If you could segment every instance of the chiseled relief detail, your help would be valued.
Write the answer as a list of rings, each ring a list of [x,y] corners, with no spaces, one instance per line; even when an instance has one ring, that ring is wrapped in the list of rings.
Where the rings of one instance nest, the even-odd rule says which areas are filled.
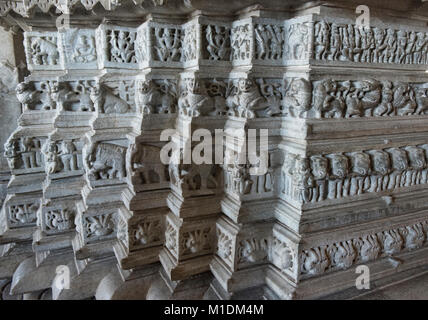
[[[23,106],[24,111],[47,111],[56,110],[57,104],[54,98],[54,94],[58,89],[58,81],[41,81],[39,82],[22,82],[17,85],[16,90],[16,95],[18,100]]]
[[[68,65],[71,67],[85,67],[97,68],[97,54],[95,36],[95,31],[87,29],[67,29],[64,33],[60,33],[62,41],[62,46],[65,52],[66,66]]]
[[[162,25],[158,25],[151,28],[152,32],[152,39],[154,39],[152,53],[154,61],[167,62],[178,62],[183,61],[183,49],[182,45],[184,36],[181,27],[163,27]]]
[[[226,115],[227,111],[226,100],[231,91],[231,85],[230,81],[226,81],[214,79],[185,78],[181,80],[180,93],[178,101],[178,109],[180,114],[188,117],[211,116],[217,116]]]
[[[136,84],[136,91],[135,98],[138,113],[149,114],[169,114],[177,112],[177,98],[178,100],[177,84],[175,80],[163,79],[165,80],[138,80]]]
[[[284,27],[279,25],[263,24],[257,24],[254,26],[255,42],[255,58],[258,60],[282,60],[284,52],[284,44],[285,38]]]
[[[118,219],[117,214],[111,212],[109,213],[104,213],[96,215],[85,215],[81,216],[84,236],[84,238],[87,242],[100,241],[110,239],[116,237],[116,232],[117,230],[116,223]]]
[[[168,165],[163,164],[160,160],[160,147],[139,143],[141,144],[132,144],[129,149],[130,149],[131,175],[135,184],[149,188],[151,186],[154,188],[158,188],[164,185],[169,187],[169,178]]]
[[[44,167],[44,164],[42,152],[42,146],[44,143],[45,138],[35,137],[26,137],[14,138],[13,136],[5,143],[5,148],[4,155],[8,161],[9,169],[15,170],[22,169],[26,170],[31,169],[40,169]]]
[[[109,83],[109,85],[106,83],[96,83],[90,92],[90,98],[93,104],[95,110],[100,113],[111,114],[116,113],[118,114],[131,112],[132,110],[131,104],[135,106],[135,90],[133,81],[122,80],[117,83]]]
[[[428,150],[428,144],[417,146],[410,146],[398,148],[390,148],[383,150],[370,150],[362,152],[353,152],[342,154],[316,155],[306,158],[289,153],[286,154],[282,170],[283,183],[282,188],[282,193],[293,199],[304,203],[315,202],[331,199],[337,199],[369,193],[379,192],[428,183],[428,168],[427,164]]]
[[[286,79],[287,84],[285,90],[284,109],[291,116],[309,118],[341,118],[418,115],[426,114],[428,110],[428,84],[424,83],[410,83],[383,81],[372,79],[356,81],[340,81],[327,79],[310,82],[301,78]]]
[[[237,262],[240,266],[249,264],[253,264],[267,262],[268,258],[269,250],[269,244],[270,240],[269,237],[250,237],[252,238],[247,238],[239,241],[237,253]]]
[[[287,242],[283,240],[279,237],[274,235],[271,241],[270,248],[270,259],[273,265],[274,265],[280,270],[284,272],[293,272],[296,266],[296,255],[295,250],[292,249]]]
[[[282,102],[283,98],[282,81],[274,79],[259,79],[255,80],[250,78],[242,78],[234,81],[234,85],[226,101],[226,105],[228,108],[228,114],[232,116],[245,118],[266,117],[277,115],[281,115],[283,111]]]
[[[86,160],[89,169],[88,176],[90,180],[112,180],[114,179],[121,180],[126,177],[125,162],[127,148],[112,141],[113,142],[98,142],[93,144],[89,149]]]
[[[107,44],[106,53],[106,57],[108,62],[122,64],[137,63],[135,50],[136,51],[135,45],[136,35],[136,31],[120,28],[111,29],[107,28],[105,31],[105,35]]]
[[[270,196],[273,194],[274,186],[274,180],[273,169],[270,164],[270,159],[271,155],[269,155],[267,172],[262,175],[251,175],[250,171],[254,166],[248,163],[239,163],[239,160],[235,153],[233,162],[227,158],[232,156],[233,151],[226,149],[225,157],[226,157],[224,166],[225,184],[225,189],[229,194],[233,194],[239,197],[266,196]]]
[[[179,231],[167,217],[166,221],[165,236],[165,247],[177,258],[178,258],[179,250]]]
[[[136,43],[135,54],[136,52],[136,58],[139,63],[147,62],[150,58],[149,53],[149,48],[150,44],[149,40],[150,38],[149,31],[150,33],[150,28],[145,25],[144,25],[137,30]]]
[[[36,225],[37,217],[37,212],[40,206],[40,201],[36,200],[33,200],[28,202],[22,203],[12,203],[7,205],[8,219],[8,225],[12,228],[16,227],[31,226]]]
[[[301,265],[300,273],[306,277],[317,275],[327,272],[342,269],[347,269],[356,264],[373,260],[397,254],[401,252],[420,248],[426,244],[428,225],[428,221],[423,221],[414,224],[388,230],[373,234],[364,235],[360,237],[309,249],[303,250],[300,257]]]
[[[285,47],[285,58],[288,60],[307,60],[309,57],[310,35],[311,31],[310,22],[302,22],[300,23],[296,23],[286,26]]]
[[[160,217],[154,217],[152,218],[145,218],[138,222],[134,223],[129,226],[130,241],[130,245],[132,249],[144,248],[162,244],[164,236],[162,218]]]
[[[61,68],[61,63],[60,50],[58,44],[58,34],[55,32],[25,32],[24,34],[25,38],[24,42],[26,54],[27,63],[30,68],[37,69],[56,69]]]
[[[230,27],[211,24],[209,25],[203,25],[202,29],[204,37],[203,38],[203,58],[206,59],[216,61],[231,61],[231,31]]]
[[[50,234],[65,232],[74,230],[75,224],[74,226],[74,221],[76,213],[75,208],[71,209],[67,207],[44,207],[43,210],[43,215],[42,219],[43,221],[42,228],[43,232]]]
[[[234,25],[231,30],[231,39],[232,59],[236,61],[243,61],[251,59],[253,50],[252,47],[253,40],[252,33],[253,28],[251,24],[247,23],[244,24]]]
[[[217,230],[216,228],[217,238],[217,250],[216,252],[219,257],[223,260],[228,263],[229,266],[232,266],[234,257],[235,245],[235,240],[233,236],[231,235],[225,230],[220,226],[217,223]]]
[[[45,170],[47,174],[53,174],[59,172],[71,172],[83,169],[82,161],[82,153],[83,143],[77,139],[71,140],[53,141],[48,139],[42,147],[42,152],[44,156]]]
[[[213,231],[212,227],[206,226],[207,227],[201,226],[203,227],[191,230],[182,231],[181,244],[182,251],[181,256],[186,257],[191,256],[202,255],[200,254],[210,253],[212,250]]]
[[[185,62],[189,61],[196,60],[199,55],[198,54],[198,43],[197,39],[198,35],[198,28],[196,24],[192,23],[184,27],[182,32],[184,33],[182,40],[182,61]]]
[[[360,27],[350,24],[344,24],[330,23],[325,21],[315,22],[314,33],[314,58],[318,60],[335,61],[345,61],[367,63],[421,64],[428,64],[428,33],[416,31],[395,30],[391,28],[385,29],[378,27]]]

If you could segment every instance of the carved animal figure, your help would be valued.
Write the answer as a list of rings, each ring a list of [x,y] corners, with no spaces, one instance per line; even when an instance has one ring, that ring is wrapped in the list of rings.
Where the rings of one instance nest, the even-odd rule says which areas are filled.
[[[414,113],[417,105],[415,96],[414,92],[408,84],[398,84],[395,89],[394,94],[393,105],[395,112],[395,114],[400,115],[409,115]]]
[[[17,85],[16,90],[16,95],[18,100],[22,103],[25,110],[35,110],[38,105],[41,105],[41,110],[50,110],[55,109],[55,103],[52,98],[50,92],[50,88],[48,88],[48,84],[42,84],[42,90],[38,91],[29,83],[22,82]]]
[[[355,91],[350,94],[346,97],[346,117],[361,116],[373,116],[373,109],[379,104],[381,96],[382,88],[380,82],[372,79],[370,80],[365,80],[360,82],[362,88],[356,88]]]
[[[32,38],[30,46],[31,50],[31,54],[33,55],[33,63],[37,65],[54,65],[58,64],[59,58],[59,53],[57,49],[57,45],[50,41],[40,38]]]
[[[132,170],[141,174],[140,183],[148,184],[158,182],[160,183],[168,180],[165,174],[165,166],[160,160],[159,155],[160,149],[157,147],[146,145],[141,145],[135,146],[134,144],[131,148],[131,160]],[[153,179],[153,172],[158,178]]]
[[[291,81],[287,89],[286,88],[285,96],[282,103],[285,110],[287,108],[291,116],[298,117],[302,117],[304,112],[308,111],[311,106],[311,99],[312,87],[310,82],[305,79],[301,78],[296,78]]]
[[[175,112],[174,103],[174,97],[170,94],[164,89],[162,93],[161,88],[157,88],[154,82],[150,80],[146,80],[139,83],[137,94],[137,104],[142,107],[142,112],[146,114],[155,113],[153,112],[162,113],[171,113]]]
[[[120,146],[107,143],[99,143],[97,147],[94,161],[90,161],[92,157],[89,158],[89,163],[91,168],[89,172],[89,176],[96,180],[99,179],[112,179],[117,178],[121,179],[125,177],[125,156],[126,148]]]
[[[336,96],[337,90],[337,83],[330,79],[323,80],[315,85],[313,96],[313,104],[316,118],[324,117],[329,118],[339,118],[343,117],[345,109],[345,102],[343,98],[344,97]]]
[[[206,115],[210,112],[214,110],[213,101],[205,94],[205,89],[202,85],[201,81],[193,78],[189,78],[185,80],[186,88],[182,95],[180,97],[178,101],[178,105],[180,112],[186,115],[193,117],[197,117],[201,115]]]
[[[104,86],[100,85],[91,89],[90,97],[94,105],[95,109],[102,113],[107,113],[105,114],[114,113],[125,113],[129,111],[129,105],[123,100],[117,97],[108,89]]]
[[[417,107],[415,113],[416,114],[427,114],[428,108],[428,88],[419,88],[417,89],[416,90],[416,99]]]

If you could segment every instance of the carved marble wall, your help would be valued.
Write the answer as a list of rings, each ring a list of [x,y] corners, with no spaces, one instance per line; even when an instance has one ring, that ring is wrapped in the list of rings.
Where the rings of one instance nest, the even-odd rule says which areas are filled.
[[[136,1],[122,5],[134,8],[138,23],[121,23],[123,12],[116,1],[85,2],[71,1],[68,7],[42,0],[26,2],[0,1],[0,13],[6,18],[22,15],[31,27],[22,31],[28,76],[18,84],[12,69],[5,65],[2,80],[7,93],[15,89],[17,101],[7,100],[6,106],[23,110],[16,130],[5,139],[4,153],[11,175],[0,216],[0,275],[6,295],[59,299],[124,299],[237,299],[241,298],[290,299],[319,298],[355,287],[355,267],[362,264],[371,267],[373,281],[397,279],[428,263],[428,221],[426,200],[428,179],[428,42],[427,17],[413,20],[375,13],[370,27],[357,26],[353,6],[341,9],[320,5],[306,9],[291,1],[297,10],[280,13],[269,11],[274,2],[265,1],[264,7],[251,7],[252,1],[243,1],[233,15],[226,11],[217,17],[196,11],[204,2],[191,5],[172,0],[179,8],[173,17],[167,16],[172,4],[164,1]],[[213,155],[202,153],[209,162],[185,162],[192,153],[201,152],[198,140],[191,137],[203,128],[212,138]],[[71,10],[79,19],[58,30],[45,13],[53,6],[65,14]],[[251,160],[256,155],[236,145],[236,141],[262,144],[258,164]],[[68,268],[70,288],[57,286],[58,266]],[[97,10],[107,17],[86,23],[79,10]],[[169,165],[159,160],[167,147],[172,146]],[[51,28],[40,28],[35,17],[46,19]],[[169,128],[170,137],[160,137]]]

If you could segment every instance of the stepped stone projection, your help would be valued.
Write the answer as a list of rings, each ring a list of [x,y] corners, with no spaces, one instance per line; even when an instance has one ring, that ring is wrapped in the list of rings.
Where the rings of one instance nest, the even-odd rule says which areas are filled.
[[[370,2],[368,24],[360,25],[355,1],[239,0],[94,0],[90,1],[0,0],[1,32],[0,81],[2,159],[0,163],[1,202],[0,223],[0,296],[4,299],[298,299],[357,297],[366,291],[356,289],[357,266],[368,266],[371,288],[387,285],[427,272],[428,264],[428,2],[395,0]],[[246,146],[257,145],[257,163]],[[194,154],[203,155],[204,161],[195,161]],[[160,161],[166,154],[171,162]],[[201,139],[209,148],[201,149]]]

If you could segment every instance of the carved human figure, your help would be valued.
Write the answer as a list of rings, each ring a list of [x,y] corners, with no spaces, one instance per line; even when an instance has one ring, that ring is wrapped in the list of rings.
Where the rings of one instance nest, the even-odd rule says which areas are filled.
[[[155,31],[156,41],[157,45],[154,47],[156,54],[157,60],[164,61],[164,62],[177,61],[181,58],[181,41],[180,30],[176,29],[165,28],[155,27]]]
[[[330,26],[324,21],[320,21],[315,24],[315,33],[314,31],[315,39],[315,58],[318,60],[326,60],[327,58],[330,41],[329,33],[330,29]]]
[[[22,137],[20,140],[20,145],[21,155],[24,166],[25,169],[29,169],[34,168],[39,166],[39,164],[37,160],[37,153],[39,149],[34,138],[30,137]]]
[[[294,197],[295,199],[304,203],[307,203],[311,201],[313,195],[312,194],[314,183],[314,178],[311,172],[310,165],[308,159],[298,156],[295,163],[295,168],[293,172],[293,177]]]
[[[284,160],[283,164],[281,168],[281,171],[283,183],[283,187],[282,192],[287,195],[292,196],[292,183],[293,185],[292,177],[295,167],[296,157],[297,156],[289,152],[286,152],[284,156]]]
[[[405,62],[406,52],[407,42],[408,36],[406,31],[401,30],[397,32],[397,48],[395,58],[395,63],[401,64]]]
[[[77,36],[77,37],[72,56],[73,61],[79,63],[88,63],[96,60],[97,57],[96,52],[95,42],[93,36],[81,34]]]
[[[426,176],[422,177],[423,172],[426,175],[425,169],[427,165],[425,155],[425,150],[414,146],[408,146],[403,149],[406,150],[408,155],[409,163],[411,170],[411,180],[410,185],[415,185],[420,184],[421,181],[426,180]]]
[[[391,168],[391,164],[389,155],[386,151],[375,150],[374,151],[370,151],[372,167],[372,172],[371,179],[370,188],[369,192],[379,192],[387,189],[389,182],[389,175]]]
[[[351,170],[350,195],[359,195],[365,192],[369,184],[370,164],[370,156],[363,152],[355,152],[350,154]]]
[[[207,50],[210,54],[209,59],[212,60],[230,60],[230,29],[226,27],[222,27],[217,25],[208,25],[206,29],[206,38],[208,43]]]
[[[62,165],[59,159],[59,154],[58,147],[56,141],[47,140],[45,144],[43,145],[42,152],[44,154],[45,158],[45,169],[47,174],[52,174],[57,172],[61,170],[62,169]]]
[[[265,26],[261,24],[258,24],[255,28],[254,33],[255,31],[256,47],[256,58],[262,60],[266,59],[268,58],[270,54],[268,45],[269,39],[269,35],[267,31]]]
[[[332,23],[331,26],[330,50],[330,53],[329,60],[334,61],[338,60],[342,49],[342,41],[339,30],[339,26],[335,23]]]
[[[60,145],[59,152],[61,160],[63,166],[65,171],[71,171],[78,170],[78,163],[77,159],[76,148],[72,140],[63,140]]]
[[[384,61],[385,51],[386,47],[387,49],[387,44],[385,40],[386,33],[385,30],[375,26],[374,31],[374,37],[375,45],[373,51],[372,62],[378,63],[382,63]]]
[[[330,160],[330,173],[328,185],[328,199],[337,199],[348,194],[349,190],[349,181],[345,180],[349,172],[349,165],[348,158],[341,154],[332,154],[328,156]]]
[[[413,55],[415,47],[416,41],[416,33],[412,31],[408,33],[408,37],[405,52],[405,63],[408,64],[412,64],[413,62]]]
[[[384,54],[384,58],[383,62],[386,63],[394,63],[395,61],[396,53],[398,44],[397,43],[397,36],[395,30],[389,28],[388,30],[387,28],[386,36],[385,40],[386,46]]]
[[[326,199],[327,193],[327,189],[328,167],[328,161],[326,157],[320,156],[313,156],[310,158],[311,164],[311,172],[313,176],[314,181],[314,185],[312,193],[312,202],[316,202],[321,201]]]
[[[15,139],[8,139],[4,147],[4,155],[8,162],[8,165],[10,169],[17,169],[21,166],[22,162],[21,160],[20,153],[19,141]]]
[[[373,110],[373,115],[376,116],[393,115],[394,113],[394,108],[392,103],[393,101],[393,96],[392,83],[389,81],[383,81],[382,84],[382,96],[380,104]]]
[[[406,177],[405,171],[408,169],[408,159],[406,151],[399,148],[393,148],[386,150],[390,155],[392,167],[392,173],[391,171],[388,187],[389,191],[390,190],[401,187],[405,185]]]
[[[227,106],[234,111],[234,115],[241,117],[253,118],[257,115],[259,115],[268,107],[265,98],[261,94],[255,83],[252,79],[242,79],[244,78],[238,80],[237,92],[233,95],[229,96],[226,101]]]

